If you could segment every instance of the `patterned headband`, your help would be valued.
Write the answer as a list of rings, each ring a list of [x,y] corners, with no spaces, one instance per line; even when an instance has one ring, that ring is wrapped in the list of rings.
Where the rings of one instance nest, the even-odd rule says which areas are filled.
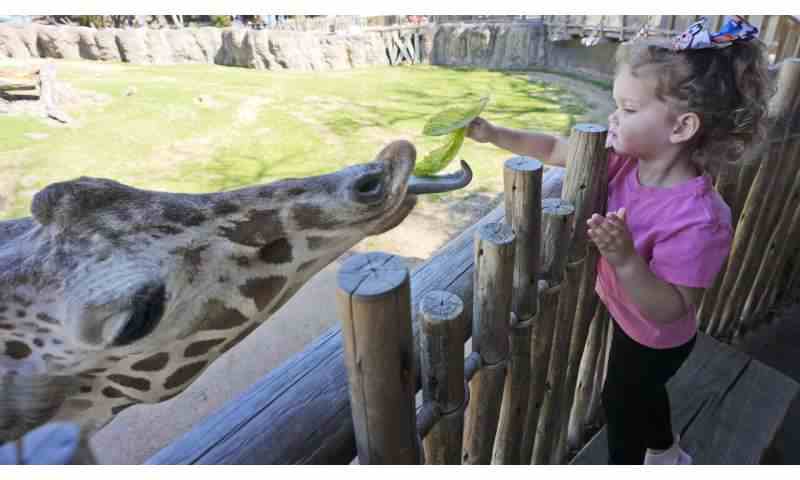
[[[698,21],[690,25],[686,31],[673,39],[673,50],[677,51],[727,47],[737,40],[748,41],[757,37],[758,29],[750,24],[742,16],[726,16],[720,32],[711,32],[706,25],[707,20],[704,16]]]

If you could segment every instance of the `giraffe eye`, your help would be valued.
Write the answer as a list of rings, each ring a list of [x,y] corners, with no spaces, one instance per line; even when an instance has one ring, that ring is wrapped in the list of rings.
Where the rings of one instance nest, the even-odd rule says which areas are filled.
[[[139,340],[153,331],[163,316],[166,300],[166,293],[164,284],[148,285],[140,289],[133,297],[133,312],[130,318],[113,342],[113,346],[124,346]]]

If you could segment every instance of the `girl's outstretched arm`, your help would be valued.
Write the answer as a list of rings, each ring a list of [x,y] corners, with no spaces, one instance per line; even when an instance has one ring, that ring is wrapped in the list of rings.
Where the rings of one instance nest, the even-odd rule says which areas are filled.
[[[479,116],[470,123],[466,135],[477,142],[484,143],[488,142],[515,154],[529,156],[540,160],[545,164],[562,167],[566,167],[567,141],[561,138],[551,135],[522,130],[506,128],[494,125]]]

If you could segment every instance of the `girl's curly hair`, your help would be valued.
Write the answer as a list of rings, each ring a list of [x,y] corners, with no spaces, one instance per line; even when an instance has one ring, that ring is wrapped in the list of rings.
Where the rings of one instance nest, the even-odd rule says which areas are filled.
[[[746,148],[764,138],[766,133],[768,99],[771,95],[766,50],[763,43],[757,39],[745,42],[735,42],[726,48],[674,51],[667,40],[641,38],[621,45],[616,53],[617,67],[628,66],[634,76],[640,75],[644,68],[653,67],[657,83],[656,96],[669,104],[675,113],[694,112],[700,119],[701,127],[689,146],[692,160],[709,173],[716,174],[721,164],[737,160]]]

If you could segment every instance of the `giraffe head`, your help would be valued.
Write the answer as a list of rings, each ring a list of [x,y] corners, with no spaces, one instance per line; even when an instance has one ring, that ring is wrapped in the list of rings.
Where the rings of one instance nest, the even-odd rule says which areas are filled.
[[[50,185],[34,196],[31,217],[0,223],[0,441],[11,439],[52,418],[74,420],[94,428],[131,404],[159,402],[181,393],[213,360],[253,331],[313,275],[366,236],[382,233],[399,224],[415,206],[415,194],[450,190],[464,186],[472,177],[468,169],[440,181],[411,178],[416,153],[412,144],[400,140],[385,147],[373,162],[352,166],[332,174],[210,194],[180,194],[140,190],[110,180],[86,178]]]

